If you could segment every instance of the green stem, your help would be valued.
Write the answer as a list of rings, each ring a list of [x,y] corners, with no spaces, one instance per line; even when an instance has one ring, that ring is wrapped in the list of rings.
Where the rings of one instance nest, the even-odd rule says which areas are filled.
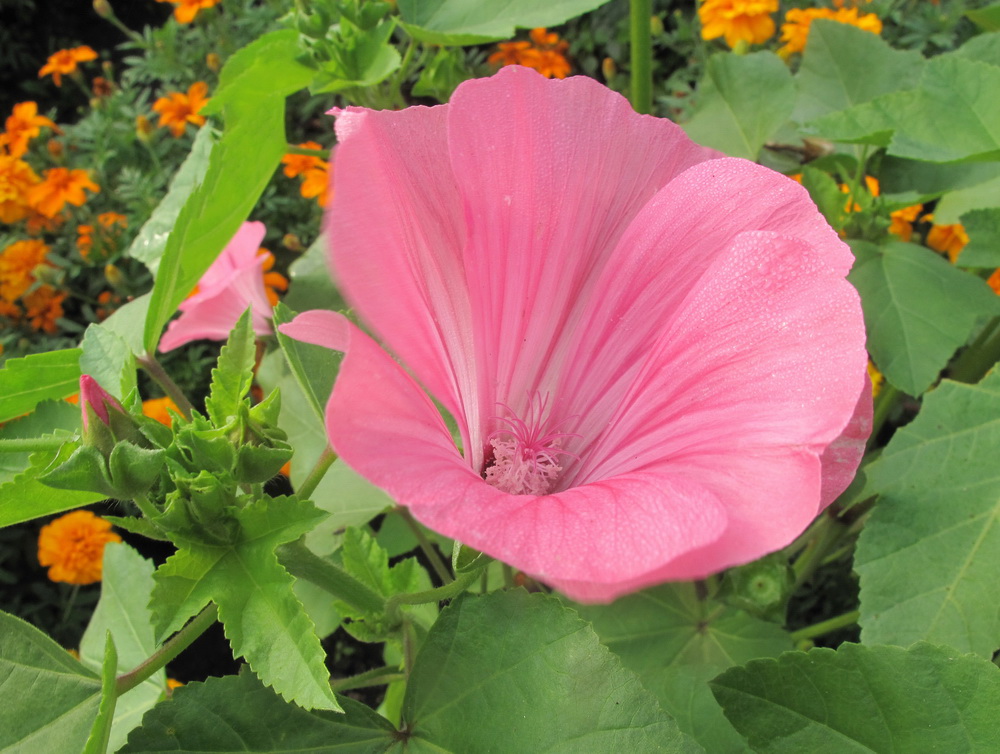
[[[300,541],[280,546],[276,551],[280,562],[293,576],[309,581],[360,611],[367,613],[378,614],[387,609],[387,603],[380,595],[336,565],[316,555],[301,542]]]
[[[416,538],[422,550],[430,562],[433,569],[444,585],[454,580],[449,570],[439,555],[436,548],[427,538],[419,524],[405,507],[400,507],[395,510],[411,530]]]
[[[404,605],[412,605],[439,602],[459,595],[471,586],[480,575],[480,568],[459,575],[454,581],[441,587],[421,592],[394,595],[385,602],[385,609],[389,625],[397,625],[400,621],[399,610]]]
[[[651,0],[630,0],[630,39],[631,79],[630,100],[636,112],[649,114],[652,110],[652,49],[650,20],[652,16]]]
[[[901,392],[886,380],[874,402],[872,429],[869,439],[869,449],[873,446],[879,433],[898,401],[902,396]]]
[[[962,354],[956,361],[949,372],[949,377],[954,380],[967,383],[976,383],[992,368],[1000,361],[1000,317],[996,317],[988,323],[978,337]]]
[[[179,387],[172,380],[157,360],[152,356],[147,354],[137,358],[137,363],[164,391],[174,402],[185,419],[191,419],[192,405]]]
[[[859,611],[855,610],[800,629],[790,633],[790,638],[795,642],[815,638],[832,632],[836,630],[854,625],[857,621],[860,615]]]
[[[392,79],[390,96],[392,96],[396,104],[405,106],[405,100],[402,95],[401,87],[406,78],[409,74],[409,66],[412,60],[416,47],[416,40],[411,37],[397,73]]]
[[[318,157],[325,160],[329,159],[329,150],[323,149],[314,149],[297,146],[298,145],[287,144],[285,148],[285,154],[294,155],[311,156]]]
[[[336,454],[328,445],[317,460],[313,468],[303,482],[296,491],[300,499],[304,500],[309,499],[334,461],[338,458]]]
[[[375,686],[386,685],[397,680],[405,679],[404,673],[399,672],[397,668],[390,666],[382,666],[359,674],[331,681],[331,687],[335,692],[340,693],[350,690]]]
[[[504,579],[505,589],[514,589],[514,573],[512,567],[506,563],[502,563],[502,571]]]
[[[56,449],[74,438],[74,436],[65,436],[61,437],[22,438],[4,439],[0,439],[0,453],[9,452],[32,452]]]
[[[217,607],[213,604],[209,604],[199,614],[149,657],[132,670],[119,676],[116,683],[116,695],[120,696],[139,685],[163,667],[188,647],[217,620]]]
[[[133,497],[133,500],[144,516],[151,521],[162,514],[149,499],[145,495],[139,494]]]
[[[831,515],[824,513],[819,520],[813,533],[813,537],[793,565],[795,580],[794,588],[797,588],[807,581],[823,561],[833,546],[839,542],[843,535],[846,528]]]

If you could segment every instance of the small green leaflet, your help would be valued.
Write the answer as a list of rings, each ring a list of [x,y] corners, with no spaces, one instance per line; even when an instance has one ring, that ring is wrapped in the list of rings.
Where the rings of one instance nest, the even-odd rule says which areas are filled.
[[[253,378],[253,370],[256,352],[255,334],[252,328],[251,310],[249,307],[240,317],[230,334],[226,344],[222,347],[217,365],[212,371],[212,379],[209,396],[206,400],[206,408],[209,417],[216,427],[224,427],[230,418],[236,416],[240,405],[249,392]]]

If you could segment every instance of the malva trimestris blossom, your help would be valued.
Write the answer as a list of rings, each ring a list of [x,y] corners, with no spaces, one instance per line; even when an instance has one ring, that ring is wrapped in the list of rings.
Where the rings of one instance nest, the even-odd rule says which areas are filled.
[[[327,311],[305,312],[281,330],[292,337],[346,352],[325,414],[329,439],[341,459],[408,508],[425,525],[495,557],[579,600],[601,601],[663,581],[699,578],[787,546],[848,485],[859,463],[872,418],[864,327],[858,295],[844,278],[854,259],[799,184],[766,168],[695,145],[671,122],[637,114],[623,98],[587,77],[548,80],[523,67],[509,66],[490,78],[460,84],[448,105],[382,112],[351,107],[338,113],[336,189],[327,220],[334,274],[352,308],[410,372],[343,316]],[[454,418],[462,439],[459,448],[424,387]]]
[[[247,306],[252,306],[252,319],[254,331],[260,335],[271,334],[272,308],[264,278],[267,256],[258,254],[266,229],[261,222],[245,222],[199,281],[196,292],[180,304],[181,316],[170,323],[159,344],[159,350],[165,352],[192,341],[202,339],[225,340]]]

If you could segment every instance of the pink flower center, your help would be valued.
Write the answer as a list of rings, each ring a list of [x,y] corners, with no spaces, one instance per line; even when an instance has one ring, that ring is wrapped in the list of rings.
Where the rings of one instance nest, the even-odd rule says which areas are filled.
[[[555,486],[563,469],[558,456],[563,455],[578,458],[574,454],[562,449],[563,438],[580,436],[572,433],[556,432],[547,427],[547,418],[545,414],[548,398],[542,398],[536,394],[536,399],[530,401],[525,419],[519,418],[512,409],[504,404],[499,404],[509,415],[496,418],[508,426],[492,433],[488,439],[493,451],[493,457],[484,470],[483,475],[486,482],[504,492],[511,494],[544,495],[550,493]]]

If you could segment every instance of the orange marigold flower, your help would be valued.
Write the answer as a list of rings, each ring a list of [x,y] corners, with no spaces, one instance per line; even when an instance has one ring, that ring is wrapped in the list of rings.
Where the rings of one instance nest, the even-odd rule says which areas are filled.
[[[11,321],[15,321],[19,320],[22,314],[21,309],[17,305],[0,298],[0,318],[6,318]],[[0,356],[4,352],[0,349]]]
[[[128,218],[124,215],[114,212],[106,212],[98,215],[98,222],[106,228],[110,229],[117,225],[126,228],[128,224]]]
[[[188,122],[200,127],[205,123],[206,118],[198,113],[209,101],[206,97],[208,90],[207,83],[199,81],[191,85],[186,94],[179,92],[171,92],[160,98],[154,104],[152,109],[160,115],[158,126],[162,127],[167,126],[175,138],[182,137]]]
[[[488,57],[488,63],[499,67],[520,64],[523,54],[527,51],[532,49],[531,43],[524,41],[513,41],[511,42],[502,42],[497,45],[497,50]]]
[[[294,178],[299,176],[311,169],[319,167],[324,167],[328,164],[320,157],[311,155],[287,154],[282,157],[281,161],[284,166],[283,171],[286,176],[290,178]],[[320,144],[311,141],[296,145],[303,149],[321,150],[325,149]]]
[[[891,224],[888,230],[889,233],[897,236],[905,242],[909,242],[912,238],[913,226],[923,208],[923,204],[917,204],[890,213]]]
[[[571,66],[564,54],[569,47],[568,42],[560,39],[559,35],[544,28],[534,28],[529,34],[533,43],[524,41],[505,42],[498,44],[497,49],[488,59],[489,63],[497,66],[520,65],[532,68],[549,78],[564,78],[571,72]]]
[[[315,198],[320,207],[326,207],[329,197],[329,174],[327,166],[311,168],[305,172],[303,182],[300,188],[301,195],[305,198]]]
[[[697,11],[702,27],[701,35],[703,39],[709,40],[723,37],[730,48],[735,48],[740,41],[749,44],[762,44],[775,34],[775,24],[770,14],[778,11],[778,0],[704,0]]]
[[[114,90],[114,84],[106,78],[98,76],[91,81],[91,89],[95,97],[101,98],[110,96]]]
[[[87,199],[85,189],[98,194],[100,188],[90,178],[86,170],[79,169],[53,168],[45,171],[45,179],[28,190],[28,202],[31,207],[46,217],[53,218],[67,203],[76,206],[81,206]]]
[[[51,581],[82,585],[94,583],[101,580],[104,548],[108,542],[122,542],[121,537],[111,530],[111,523],[86,510],[77,510],[56,519],[41,529],[38,542],[38,558],[41,565],[49,568],[48,576]]]
[[[98,55],[93,49],[85,45],[76,48],[60,50],[50,55],[46,63],[39,71],[39,78],[51,74],[56,85],[61,86],[62,76],[76,72],[79,63],[96,59]]]
[[[210,8],[218,4],[222,0],[159,0],[159,2],[170,2],[174,4],[174,16],[178,23],[185,24],[189,23],[194,20],[200,10]]]
[[[5,121],[5,133],[0,136],[0,141],[6,145],[11,156],[20,157],[27,151],[30,140],[38,136],[42,127],[47,127],[59,132],[58,126],[49,118],[38,115],[37,104],[31,100],[14,105],[11,115]]]
[[[955,263],[960,253],[969,242],[969,238],[962,224],[952,224],[950,225],[933,225],[928,232],[925,240],[927,245],[936,251],[946,254],[951,262]],[[933,215],[930,214],[921,219],[933,222]]]
[[[180,410],[174,401],[169,396],[143,401],[143,414],[148,417],[154,419],[168,427],[172,425],[172,417],[169,411],[171,410],[180,415]]]
[[[33,330],[54,334],[59,330],[57,320],[64,316],[62,304],[67,295],[65,291],[61,292],[48,285],[43,285],[24,295],[22,301],[25,308],[25,316]]]
[[[83,259],[87,260],[93,245],[93,240],[94,226],[82,224],[77,227],[77,232],[78,236],[76,242],[80,254]]]
[[[285,276],[272,270],[275,263],[275,257],[265,248],[258,249],[258,256],[266,258],[261,268],[263,273],[263,280],[267,297],[272,307],[276,306],[279,300],[279,291],[283,292],[287,290],[289,282]]]
[[[41,241],[33,239],[18,241],[6,247],[0,254],[0,298],[11,304],[27,291],[35,283],[34,270],[44,262],[51,248]]]
[[[13,223],[22,219],[29,214],[30,209],[27,198],[29,190],[38,183],[40,179],[26,162],[17,158],[0,154],[0,221],[7,223]]]
[[[779,56],[786,58],[793,54],[802,52],[805,48],[812,21],[818,18],[829,19],[845,24],[852,25],[875,34],[881,34],[882,22],[875,14],[860,14],[857,8],[844,9],[815,8],[805,9],[793,8],[787,12],[781,28],[781,41],[785,44],[778,51]]]
[[[992,273],[992,274],[987,280],[987,284],[992,288],[997,295],[1000,295],[1000,267]]]
[[[167,678],[166,682],[166,686],[169,691],[171,691],[177,688],[182,687],[185,685],[184,683],[175,679],[171,678]]]

